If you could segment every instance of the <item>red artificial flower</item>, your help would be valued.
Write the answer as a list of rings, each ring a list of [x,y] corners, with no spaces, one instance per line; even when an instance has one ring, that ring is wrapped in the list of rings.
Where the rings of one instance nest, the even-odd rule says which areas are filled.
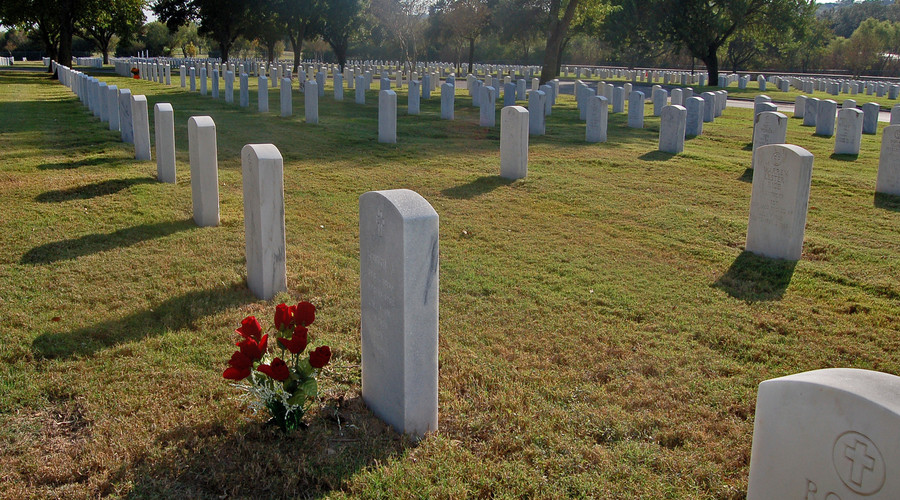
[[[332,353],[328,346],[321,346],[316,349],[310,353],[309,361],[311,366],[315,368],[322,368],[328,363],[331,358]]]
[[[229,361],[229,365],[235,368],[240,369],[249,368],[252,364],[252,360],[248,357],[244,353],[240,351],[235,351]]]
[[[301,301],[295,307],[294,325],[306,327],[313,323],[315,318],[315,306],[309,302]]]
[[[277,357],[273,359],[270,365],[262,364],[257,367],[257,371],[261,372],[278,381],[285,381],[289,376],[289,370],[285,362]]]
[[[238,369],[233,367],[229,367],[224,371],[223,376],[224,378],[237,381],[242,380],[250,375],[251,371],[249,368],[243,369]]]
[[[252,361],[256,361],[261,359],[267,348],[267,339],[268,335],[263,335],[260,341],[258,342],[253,339],[246,339],[236,345],[240,348],[240,352]]]
[[[298,325],[294,330],[293,336],[289,339],[283,338],[277,338],[277,341],[286,349],[293,354],[297,354],[304,351],[308,343],[308,334],[307,336],[308,329]]]
[[[236,351],[232,356],[229,362],[230,367],[226,369],[223,375],[224,378],[234,380],[241,380],[250,375],[252,363],[252,360],[240,351]]]
[[[288,330],[293,327],[293,320],[296,306],[288,306],[283,303],[276,306],[275,318],[274,319],[275,328],[280,331]]]
[[[241,327],[235,330],[239,333],[246,339],[252,339],[258,342],[260,341],[262,330],[261,326],[255,316],[247,316],[242,322]]]

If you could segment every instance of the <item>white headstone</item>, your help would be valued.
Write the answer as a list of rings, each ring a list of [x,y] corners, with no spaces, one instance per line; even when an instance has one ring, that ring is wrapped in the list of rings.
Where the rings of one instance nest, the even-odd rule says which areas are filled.
[[[528,97],[529,123],[529,131],[530,135],[545,135],[545,117],[543,112],[544,106],[544,100],[546,96],[543,91],[531,91]]]
[[[589,143],[606,142],[607,138],[608,114],[608,98],[599,95],[589,98],[587,111],[585,140]]]
[[[360,261],[362,398],[374,414],[402,433],[421,436],[438,428],[438,358],[439,226],[438,215],[426,200],[412,190],[396,190],[367,192],[360,197]]]
[[[837,108],[837,103],[834,101],[829,99],[827,100],[821,100],[818,102],[816,119],[816,130],[815,134],[821,136],[830,137],[834,135],[835,119]]]
[[[268,90],[269,86],[268,81],[266,76],[258,76],[258,112],[269,112],[269,107]]]
[[[494,87],[490,86],[484,86],[481,88],[480,111],[480,126],[485,127],[491,127],[495,126],[496,118],[496,91]]]
[[[333,91],[334,101],[343,101],[343,76],[340,72],[335,72],[333,76],[333,83],[334,87]]]
[[[409,81],[408,90],[408,115],[420,115],[420,89],[421,81]]]
[[[685,107],[687,112],[686,119],[686,127],[685,132],[686,136],[697,136],[702,135],[705,100],[699,97],[690,97],[685,100]]]
[[[900,196],[900,125],[890,125],[884,128],[883,132],[879,163],[876,184],[875,192]]]
[[[257,297],[263,300],[270,300],[278,293],[287,290],[286,269],[286,249],[283,174],[283,159],[277,148],[271,144],[248,144],[242,148],[242,181],[243,185],[245,234],[248,288]]]
[[[509,179],[517,179],[526,177],[527,173],[529,133],[529,111],[522,106],[506,106],[501,111],[500,157],[501,159],[500,176]]]
[[[759,386],[756,405],[747,500],[794,498],[807,500],[900,499],[900,377],[880,372],[847,368],[830,368],[801,373],[764,381]]]
[[[841,109],[838,113],[837,131],[835,135],[835,141],[834,154],[858,155],[860,150],[863,120],[863,112],[855,108]]]
[[[663,108],[667,105],[668,96],[668,92],[664,89],[660,88],[654,88],[652,92],[653,116],[660,116]]]
[[[794,112],[793,116],[796,118],[804,118],[806,106],[806,101],[808,97],[801,95],[796,97],[795,102],[794,108]]]
[[[366,78],[361,75],[356,76],[355,99],[356,104],[365,104]]]
[[[246,73],[241,73],[239,77],[239,103],[240,107],[249,107],[249,75]]]
[[[99,111],[99,116],[102,122],[109,122],[109,112],[107,104],[108,103],[107,92],[108,85],[104,82],[99,82],[97,90],[97,99]],[[115,111],[117,112],[117,108]]]
[[[169,183],[176,183],[176,166],[175,149],[174,126],[174,113],[171,103],[157,103],[154,107],[154,125],[155,141],[157,164],[157,178],[160,182]]]
[[[713,122],[716,115],[716,95],[712,92],[703,92],[700,97],[704,100],[703,117],[703,122]]]
[[[765,111],[755,116],[755,121],[752,147],[753,151],[751,162],[752,169],[756,162],[756,153],[759,147],[774,144],[785,144],[786,138],[788,120],[787,116],[777,111]]]
[[[234,71],[226,71],[225,76],[225,102],[231,104],[234,102]]]
[[[863,134],[876,134],[878,126],[878,118],[880,111],[880,106],[876,103],[870,102],[863,105],[862,108],[864,114],[863,121]]]
[[[309,124],[318,124],[319,118],[319,95],[318,88],[319,86],[317,82],[311,80],[306,82],[305,86],[304,101],[304,107],[305,121]],[[289,82],[283,82],[281,87],[289,86]]]
[[[191,177],[192,200],[195,224],[202,227],[219,225],[219,210],[216,127],[211,117],[207,116],[194,116],[189,118],[188,124],[189,153]]]
[[[658,148],[660,151],[677,154],[683,152],[684,148],[687,112],[686,108],[679,105],[667,105],[662,108],[661,113],[659,139],[659,144]]]
[[[397,99],[396,92],[392,90],[381,90],[379,94],[378,121],[378,142],[383,143],[397,143],[397,121],[396,117],[397,111]]]
[[[750,252],[774,259],[799,260],[801,256],[808,204],[813,163],[813,155],[801,147],[788,144],[761,146],[755,153],[756,162],[754,166],[749,219],[745,249]]]
[[[454,120],[455,93],[455,86],[449,83],[445,83],[441,85],[441,119]]]
[[[123,142],[130,143],[134,142],[132,117],[131,92],[129,89],[119,89],[118,104],[118,108],[119,122],[121,134],[121,138]]]
[[[207,71],[206,67],[200,67],[200,94],[204,96],[208,95],[208,90]]]
[[[805,104],[805,108],[803,120],[803,126],[815,126],[818,112],[819,99],[811,97],[807,97]]]
[[[644,116],[644,94],[639,91],[632,91],[628,99],[629,103],[627,126],[631,128],[643,128]]]
[[[144,95],[134,95],[131,99],[133,139],[134,139],[135,159],[145,161],[151,159],[149,124],[149,113],[147,100]]]
[[[109,127],[109,131],[119,131],[120,127],[119,121],[118,102],[119,94],[117,86],[113,85],[108,85],[106,98],[107,100],[107,107]]]
[[[280,94],[280,108],[282,117],[288,117],[292,116],[292,83],[290,78],[283,78],[281,83]],[[307,94],[309,93],[309,89],[307,89]]]
[[[615,87],[613,90],[613,113],[623,113],[625,110],[624,104],[625,100],[625,93],[623,87]]]

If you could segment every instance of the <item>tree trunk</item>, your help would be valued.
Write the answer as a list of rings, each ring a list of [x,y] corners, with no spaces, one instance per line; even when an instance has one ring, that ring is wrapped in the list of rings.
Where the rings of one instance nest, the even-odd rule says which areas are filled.
[[[708,76],[708,80],[707,85],[718,85],[718,73],[719,75],[717,52],[718,46],[709,46],[708,49],[707,54],[701,58],[707,68]]]
[[[72,46],[73,30],[70,22],[63,22],[60,31],[58,55],[58,63],[70,68],[72,67]]]
[[[553,0],[551,7],[551,21],[548,33],[540,81],[543,84],[553,79],[559,75],[559,69],[561,65],[561,55],[568,28],[575,13],[579,0],[569,0],[563,16],[561,20],[558,16],[561,0]]]
[[[296,35],[292,34],[290,38],[294,55],[293,60],[294,72],[298,72],[299,70],[302,47],[302,43],[305,37],[305,32],[306,28],[305,24],[302,24],[298,27]]]
[[[219,46],[221,55],[222,62],[228,62],[229,49],[229,45],[227,43],[223,42],[219,42]]]
[[[341,70],[343,72],[346,62],[346,56],[347,48],[346,44],[336,44],[329,42],[336,57]]]
[[[475,47],[475,38],[468,38],[469,44],[468,69],[468,74],[473,74],[473,67]]]

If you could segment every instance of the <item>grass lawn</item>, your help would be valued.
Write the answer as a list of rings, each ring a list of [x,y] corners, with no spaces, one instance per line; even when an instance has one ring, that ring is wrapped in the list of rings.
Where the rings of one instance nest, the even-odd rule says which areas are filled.
[[[366,105],[332,101],[330,84],[319,105],[320,125],[304,124],[302,97],[295,92],[293,118],[280,118],[277,91],[269,91],[271,113],[256,114],[256,78],[252,78],[249,110],[173,87],[103,74],[102,80],[147,96],[150,105],[168,101],[175,107],[178,184],[155,182],[155,161],[142,162],[64,87],[41,74],[0,71],[0,485],[0,498],[85,498],[105,495],[134,498],[437,497],[743,498],[746,489],[757,384],[766,379],[823,367],[857,367],[900,375],[900,200],[873,196],[881,136],[864,135],[859,157],[832,156],[834,142],[791,118],[787,139],[816,155],[803,257],[797,264],[761,259],[743,252],[750,198],[751,110],[730,108],[677,156],[656,152],[659,119],[647,115],[644,130],[627,129],[625,114],[610,115],[608,143],[586,144],[572,96],[561,96],[542,137],[532,137],[528,178],[510,183],[499,179],[499,128],[481,129],[470,99],[458,92],[455,122],[439,120],[439,96],[422,102],[420,117],[406,116],[405,89],[399,93],[398,145],[377,144],[377,92],[369,92]],[[426,198],[441,216],[440,429],[417,444],[401,437],[370,415],[360,397],[358,197],[369,190],[411,188]],[[319,308],[311,333],[335,350],[335,360],[319,380],[321,401],[308,416],[309,429],[284,436],[247,410],[222,376],[241,319],[253,313],[270,326],[274,303],[310,300]],[[240,151],[246,143],[274,143],[284,156],[289,293],[263,303],[246,289]],[[192,221],[186,121],[193,115],[211,115],[217,124],[221,217],[220,227],[198,229]]]

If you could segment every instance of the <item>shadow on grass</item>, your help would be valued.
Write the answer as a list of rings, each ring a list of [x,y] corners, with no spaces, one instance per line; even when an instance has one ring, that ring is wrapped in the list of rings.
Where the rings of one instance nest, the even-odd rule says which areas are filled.
[[[309,426],[304,429],[286,433],[274,427],[251,421],[231,430],[216,422],[177,427],[157,437],[156,447],[167,452],[157,459],[142,458],[130,465],[131,470],[121,472],[133,474],[135,481],[127,498],[221,498],[225,496],[233,498],[321,498],[342,487],[354,474],[379,462],[384,462],[400,456],[415,445],[410,439],[399,435],[373,415],[358,396],[345,399],[340,397],[327,399],[321,407],[306,416]]]
[[[738,179],[740,181],[751,183],[752,183],[753,177],[753,169],[751,168],[747,168]]]
[[[735,260],[727,271],[715,282],[714,286],[723,290],[731,296],[748,302],[780,300],[789,285],[796,265],[796,261],[791,261],[761,257],[745,250]]]
[[[88,199],[113,194],[130,187],[134,185],[151,183],[155,183],[155,180],[145,177],[121,179],[113,179],[63,190],[48,191],[36,196],[35,200],[39,202],[49,203]]]
[[[468,183],[458,186],[442,190],[443,195],[451,198],[460,199],[469,199],[490,192],[499,187],[512,184],[515,181],[498,176],[483,176]]]
[[[62,170],[75,169],[80,167],[89,166],[106,165],[115,160],[110,158],[101,156],[94,156],[77,160],[43,164],[36,166],[40,170]]]
[[[741,149],[744,151],[752,151],[753,149],[753,143],[751,142],[749,143],[748,143]]]
[[[202,317],[215,314],[225,309],[254,300],[243,283],[235,283],[230,285],[195,291],[169,299],[148,309],[137,312],[125,317],[100,323],[84,328],[67,332],[40,334],[32,343],[32,350],[36,356],[44,358],[66,358],[78,355],[88,355],[108,347],[158,335],[166,332],[186,329],[197,330],[196,322]]]
[[[875,207],[897,212],[900,212],[900,196],[875,192],[874,205]]]
[[[657,150],[648,152],[638,157],[640,159],[646,161],[666,161],[678,155],[675,153],[665,152]]]
[[[838,161],[849,162],[854,162],[858,159],[858,155],[842,154],[838,154],[834,153],[830,155],[830,159]]]
[[[197,227],[191,218],[180,221],[173,221],[139,225],[104,234],[95,233],[76,238],[49,243],[33,248],[23,255],[20,262],[24,264],[49,264],[58,261],[72,259],[117,248],[130,246],[143,241],[166,236],[179,232],[193,229]]]

